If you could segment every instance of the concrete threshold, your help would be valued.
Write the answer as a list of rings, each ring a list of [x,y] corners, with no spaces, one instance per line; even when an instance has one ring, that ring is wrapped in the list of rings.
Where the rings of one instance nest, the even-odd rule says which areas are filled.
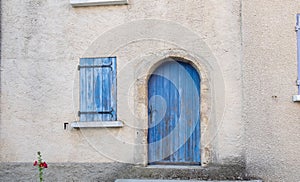
[[[144,168],[153,169],[206,169],[202,166],[192,165],[150,165]]]

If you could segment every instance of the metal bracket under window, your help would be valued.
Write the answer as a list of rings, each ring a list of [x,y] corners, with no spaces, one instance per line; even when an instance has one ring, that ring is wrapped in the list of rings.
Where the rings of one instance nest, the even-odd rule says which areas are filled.
[[[101,111],[97,112],[99,111],[84,112],[78,111],[78,116],[80,117],[81,114],[109,114],[113,119],[113,111],[115,110],[111,109],[111,111]]]

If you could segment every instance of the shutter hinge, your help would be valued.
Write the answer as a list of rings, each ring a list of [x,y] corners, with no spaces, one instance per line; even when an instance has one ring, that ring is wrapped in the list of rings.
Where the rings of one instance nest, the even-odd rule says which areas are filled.
[[[78,111],[78,116],[80,117],[81,114],[109,114],[113,119],[113,113],[114,109],[113,111],[112,107],[110,111],[98,111],[84,112]]]
[[[300,25],[296,25],[295,28],[296,33],[299,29],[300,31]]]
[[[299,86],[300,86],[300,80],[296,80],[296,85]]]
[[[78,65],[78,68],[76,69],[80,70],[82,68],[110,68],[112,72],[113,68],[112,67],[112,62],[108,65],[86,65],[84,66]]]

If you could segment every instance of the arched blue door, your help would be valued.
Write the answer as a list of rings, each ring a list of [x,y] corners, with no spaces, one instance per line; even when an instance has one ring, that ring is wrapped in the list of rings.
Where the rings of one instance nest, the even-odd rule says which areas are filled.
[[[149,78],[148,85],[148,119],[148,154],[149,164],[171,163],[172,164],[200,164],[200,78],[198,72],[188,63],[172,60],[174,61],[167,61],[158,67]]]

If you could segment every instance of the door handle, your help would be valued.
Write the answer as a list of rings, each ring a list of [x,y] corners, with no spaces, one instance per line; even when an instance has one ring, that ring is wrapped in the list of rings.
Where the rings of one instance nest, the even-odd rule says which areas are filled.
[[[152,104],[151,106],[150,104],[148,113],[149,115],[150,122],[151,124],[153,120],[151,119],[153,119],[152,114],[153,113],[152,108]]]
[[[150,105],[149,108],[149,113],[151,116],[152,112],[152,105]]]

